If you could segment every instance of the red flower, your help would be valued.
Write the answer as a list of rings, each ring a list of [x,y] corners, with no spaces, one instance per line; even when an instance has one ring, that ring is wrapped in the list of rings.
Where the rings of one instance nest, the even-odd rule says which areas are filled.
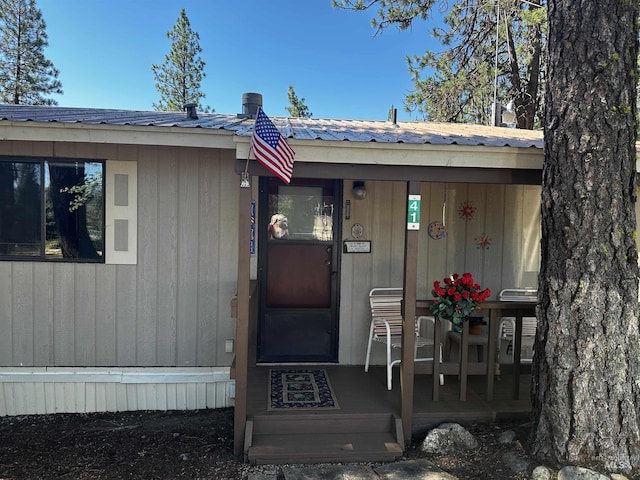
[[[454,273],[440,281],[434,281],[432,290],[435,300],[431,306],[431,311],[435,314],[441,317],[450,319],[455,325],[459,326],[464,320],[468,319],[479,306],[483,302],[489,298],[491,294],[490,288],[482,290],[479,284],[475,282],[471,273],[466,272],[461,275]]]

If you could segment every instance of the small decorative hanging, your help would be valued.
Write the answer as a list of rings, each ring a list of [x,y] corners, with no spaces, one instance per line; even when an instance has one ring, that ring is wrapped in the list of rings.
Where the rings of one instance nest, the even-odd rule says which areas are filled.
[[[446,237],[446,232],[447,234],[446,227],[439,221],[432,221],[428,226],[428,233],[429,237],[435,240],[438,240]]]
[[[476,212],[476,208],[472,202],[467,200],[461,203],[458,209],[458,213],[459,217],[467,221],[472,220]]]
[[[491,238],[483,232],[481,235],[475,238],[475,243],[478,249],[486,250],[490,248],[491,242]]]

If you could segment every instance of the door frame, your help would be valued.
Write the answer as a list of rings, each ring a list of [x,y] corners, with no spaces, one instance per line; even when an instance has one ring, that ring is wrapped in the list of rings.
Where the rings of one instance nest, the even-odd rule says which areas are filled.
[[[331,358],[312,360],[314,359],[298,360],[287,358],[282,358],[267,360],[261,360],[261,339],[267,290],[267,265],[268,231],[266,227],[269,223],[269,198],[268,184],[271,177],[260,177],[259,185],[258,220],[259,230],[257,236],[258,241],[257,258],[257,274],[259,290],[259,303],[256,333],[256,363],[314,363],[321,362],[338,363],[339,339],[340,284],[342,252],[342,215],[343,193],[343,180],[339,179],[306,178],[300,179],[292,179],[290,186],[325,186],[330,181],[333,192],[333,237],[331,258],[332,266],[330,285],[330,309],[332,331],[331,336]],[[294,311],[300,309],[290,308]],[[318,311],[327,309],[314,309]],[[311,307],[308,311],[314,311]]]

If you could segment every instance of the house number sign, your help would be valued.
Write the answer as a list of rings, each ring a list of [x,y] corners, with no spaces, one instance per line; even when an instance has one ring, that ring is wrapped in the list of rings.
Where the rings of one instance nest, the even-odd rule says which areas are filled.
[[[421,195],[409,195],[408,198],[407,226],[407,230],[420,230],[420,217]]]

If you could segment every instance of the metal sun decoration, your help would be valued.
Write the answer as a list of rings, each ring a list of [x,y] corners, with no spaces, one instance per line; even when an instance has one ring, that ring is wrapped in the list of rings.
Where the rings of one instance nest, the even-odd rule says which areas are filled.
[[[475,214],[476,208],[472,202],[467,200],[461,203],[458,209],[458,214],[460,218],[467,220],[472,220]]]
[[[489,249],[489,248],[491,244],[491,238],[483,232],[481,235],[475,238],[475,242],[478,249],[480,249],[484,250]]]

